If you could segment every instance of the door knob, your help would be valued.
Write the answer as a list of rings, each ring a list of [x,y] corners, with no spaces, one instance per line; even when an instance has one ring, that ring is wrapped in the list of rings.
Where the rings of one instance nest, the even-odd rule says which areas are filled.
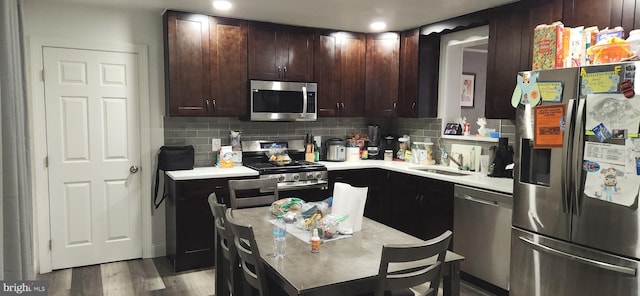
[[[138,172],[139,169],[140,168],[134,165],[130,167],[129,171],[134,174]]]

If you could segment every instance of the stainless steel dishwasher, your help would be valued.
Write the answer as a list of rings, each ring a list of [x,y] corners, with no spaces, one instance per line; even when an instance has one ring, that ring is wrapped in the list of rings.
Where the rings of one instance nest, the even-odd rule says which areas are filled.
[[[465,257],[461,264],[461,271],[509,291],[510,255],[510,236],[512,212],[512,199],[511,195],[460,185],[454,185],[454,212],[453,251]]]

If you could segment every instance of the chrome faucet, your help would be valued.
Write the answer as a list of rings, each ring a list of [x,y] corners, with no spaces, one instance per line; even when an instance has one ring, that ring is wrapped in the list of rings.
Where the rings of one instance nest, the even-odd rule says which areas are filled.
[[[450,155],[452,154],[447,154],[447,159],[454,162],[460,169],[463,165],[463,156],[460,152],[458,155],[458,159],[456,160]]]

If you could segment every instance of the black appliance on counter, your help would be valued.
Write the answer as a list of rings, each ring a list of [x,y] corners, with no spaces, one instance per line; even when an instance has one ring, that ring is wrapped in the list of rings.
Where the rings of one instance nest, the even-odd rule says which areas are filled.
[[[397,137],[390,135],[389,135],[384,138],[384,145],[382,153],[383,155],[386,150],[392,150],[393,152],[393,158],[395,158],[397,154],[398,150],[398,144]]]
[[[508,145],[508,138],[501,137],[503,138],[499,138],[498,146],[491,147],[490,152],[491,158],[488,176],[493,177],[498,177],[513,178],[513,171],[514,161],[513,157],[514,153],[513,147]]]
[[[328,197],[331,193],[328,192],[328,175],[327,168],[323,165],[319,163],[305,161],[305,148],[303,140],[278,140],[274,141],[242,141],[243,157],[243,165],[259,172],[259,178],[278,178],[279,198],[292,197],[297,197],[309,201],[314,201],[321,200]],[[280,165],[270,162],[267,156],[267,152],[274,147],[284,148],[292,161],[284,165]]]

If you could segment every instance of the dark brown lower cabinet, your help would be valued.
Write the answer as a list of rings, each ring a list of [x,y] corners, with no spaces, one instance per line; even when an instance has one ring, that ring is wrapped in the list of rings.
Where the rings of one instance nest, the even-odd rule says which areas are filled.
[[[229,178],[176,181],[166,176],[168,197],[165,201],[166,217],[166,230],[167,256],[172,264],[175,272],[205,267],[214,266],[214,230],[213,217],[208,202],[209,193],[215,192],[220,203],[227,203],[229,192],[227,183]]]
[[[389,187],[387,191],[391,202],[391,219],[389,225],[404,232],[425,240],[436,237],[447,230],[453,230],[453,183],[422,177],[399,173],[391,172],[388,181]]]
[[[368,193],[365,208],[364,216],[384,224],[388,224],[389,220],[389,216],[387,202],[385,194],[386,179],[388,174],[385,170],[377,169],[360,169],[356,170],[346,170],[330,171],[329,174],[330,192],[333,192],[333,187],[336,182],[346,183],[356,187],[368,187]]]

